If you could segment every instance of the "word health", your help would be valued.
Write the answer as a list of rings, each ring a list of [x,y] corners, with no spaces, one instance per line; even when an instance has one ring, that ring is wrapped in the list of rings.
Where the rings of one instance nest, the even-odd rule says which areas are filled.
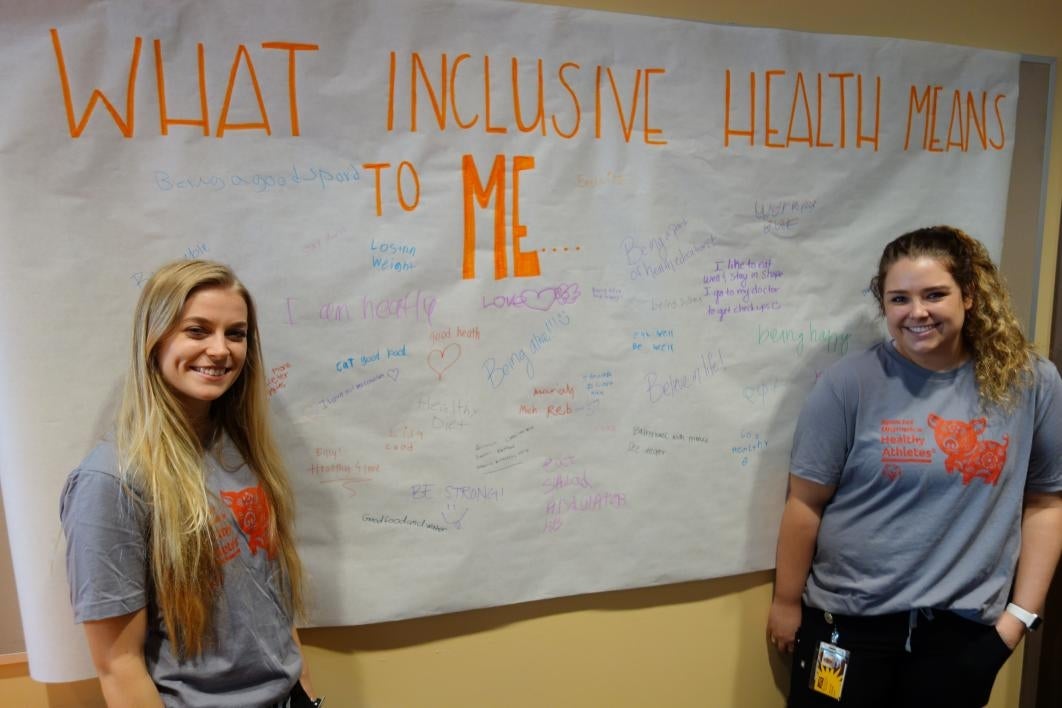
[[[380,464],[364,464],[358,461],[349,464],[337,459],[335,462],[314,463],[306,467],[306,471],[322,485],[334,485],[342,488],[351,496],[358,496],[358,487],[373,480],[372,475],[379,473],[381,469]]]
[[[781,69],[764,70],[760,83],[762,94],[757,90],[757,72],[749,71],[747,86],[731,74],[729,67],[725,72],[724,117],[724,147],[730,147],[732,138],[748,138],[748,145],[784,149],[800,143],[810,148],[849,149],[849,117],[855,117],[855,148],[860,149],[867,145],[878,151],[880,125],[881,77],[875,76],[865,92],[874,96],[864,96],[864,76],[860,73],[847,72],[827,73],[818,72],[814,75],[815,111],[810,101],[803,71],[797,71],[794,76]],[[748,113],[743,115],[742,99],[747,97]],[[775,108],[775,117],[779,122],[772,122],[772,103]],[[848,82],[854,78],[855,92]],[[781,125],[787,125],[783,138]],[[756,113],[759,105],[763,113]]]
[[[642,329],[633,331],[632,351],[649,351],[673,353],[675,350],[673,329],[659,329],[653,330]]]
[[[717,240],[712,233],[690,244],[677,243],[673,248],[678,252],[673,255],[667,248],[658,248],[651,241],[648,247],[641,245],[633,238],[626,239],[623,244],[629,267],[629,279],[635,281],[646,278],[655,279],[659,277],[676,273],[688,261],[705,250],[716,246]]]
[[[478,341],[480,338],[480,330],[478,326],[469,327],[465,328],[458,326],[430,332],[430,339],[433,344],[448,340],[452,338],[464,338]]]
[[[241,43],[236,46],[216,127],[215,137],[221,138],[229,131],[260,131],[272,136],[272,129],[263,94],[247,45]],[[135,99],[143,40],[140,36],[134,37],[125,100],[112,101],[98,88],[93,88],[86,106],[79,119],[75,114],[73,90],[58,30],[53,27],[50,32],[57,65],[70,136],[76,140],[83,134],[97,104],[102,103],[123,136],[127,138],[135,137],[135,110],[138,103]],[[197,61],[198,115],[190,117],[172,117],[169,110],[165,79],[166,67],[161,39],[153,40],[154,58],[155,94],[157,98],[160,135],[168,136],[172,127],[179,126],[198,128],[204,136],[210,136],[210,122],[206,80],[207,72],[204,43],[196,43]],[[291,137],[300,136],[300,124],[296,85],[298,52],[317,52],[318,44],[284,41],[261,42],[261,48],[268,51],[258,61],[271,61],[287,59],[287,73],[277,71],[275,75],[284,75],[287,79],[282,90],[286,90]],[[229,118],[234,93],[244,96],[254,95],[255,103],[249,103],[240,113],[258,111],[258,122],[231,122]],[[235,91],[237,81],[243,77],[245,87]],[[190,75],[196,75],[189,68],[186,57],[182,65]],[[116,105],[126,105],[123,117]],[[216,79],[225,74],[214,71]]]
[[[817,72],[813,75],[777,69],[749,73],[747,84],[727,68],[725,75],[723,147],[730,147],[732,139],[747,138],[749,146],[788,149],[803,147],[810,149],[880,149],[882,81],[880,76],[866,77],[856,72]],[[1008,95],[929,84],[908,84],[903,90],[907,96],[907,113],[903,151],[910,151],[913,137],[921,133],[921,141],[915,145],[928,152],[1003,150],[1007,144],[1001,105]]]
[[[740,463],[743,467],[748,465],[750,460],[750,456],[759,453],[768,448],[768,442],[766,438],[761,436],[760,432],[742,431],[740,435],[741,444],[730,447],[732,456],[740,457]]]
[[[671,374],[659,375],[655,372],[650,372],[645,375],[646,390],[650,403],[655,403],[665,398],[676,396],[696,386],[706,382],[726,368],[722,351],[720,349],[715,352],[702,353],[698,364],[692,371],[678,375]]]
[[[229,188],[244,188],[259,193],[280,189],[293,189],[305,186],[318,186],[323,190],[337,184],[351,184],[360,180],[360,172],[351,162],[344,167],[329,169],[317,166],[303,167],[293,165],[290,172],[286,171],[266,173],[191,175],[176,175],[164,170],[155,170],[152,175],[156,187],[159,191],[192,190],[220,191]]]
[[[380,464],[363,464],[359,461],[349,464],[340,462],[328,463],[314,463],[306,466],[306,472],[313,476],[318,477],[322,482],[339,481],[338,476],[345,480],[350,475],[374,474],[380,472],[381,468]]]
[[[756,337],[756,345],[771,344],[792,345],[793,349],[799,356],[805,352],[805,343],[821,345],[827,352],[839,355],[847,353],[850,335],[848,332],[835,332],[827,328],[816,327],[813,322],[809,322],[806,329],[800,329],[785,327],[770,327],[758,326]]]
[[[517,294],[494,296],[488,300],[488,296],[481,296],[482,309],[487,309],[492,307],[500,309],[513,308],[524,308],[541,311],[549,311],[555,304],[566,305],[575,303],[581,294],[579,285],[575,283],[562,283],[558,285],[535,289],[526,289]]]
[[[422,395],[417,400],[417,406],[420,410],[430,413],[432,430],[447,432],[460,432],[469,424],[469,420],[479,412],[470,403],[461,398],[445,398]]]
[[[791,199],[760,202],[754,201],[753,209],[756,220],[762,223],[762,231],[764,235],[772,235],[785,238],[795,235],[800,225],[800,218],[811,215],[815,211],[817,204],[815,199],[805,199],[799,200]]]
[[[473,58],[471,54],[461,52],[451,60],[447,53],[440,54],[437,73],[417,52],[410,52],[407,64],[398,72],[399,55],[392,51],[389,60],[386,127],[389,133],[396,129],[396,116],[403,117],[408,109],[408,130],[418,132],[418,109],[421,105],[430,106],[430,117],[439,131],[476,129],[488,134],[506,134],[512,129],[521,133],[538,133],[545,138],[550,129],[558,138],[571,139],[581,133],[583,106],[592,100],[575,89],[586,82],[578,77],[583,70],[580,62],[566,61],[557,66],[548,91],[543,58],[537,58],[532,64],[535,78],[531,90],[520,88],[520,77],[527,74],[527,61],[513,56],[507,63],[489,55]],[[650,81],[653,76],[665,74],[667,69],[656,67],[636,68],[633,77],[627,81],[609,66],[597,65],[593,71],[593,138],[600,140],[606,127],[605,118],[628,144],[639,127],[642,141],[648,145],[664,145],[663,130],[650,124]],[[492,98],[492,86],[506,86],[508,100],[502,105]],[[546,117],[547,93],[550,105],[563,102],[567,109]],[[398,76],[409,76],[408,101],[403,101],[406,85],[398,83]],[[536,96],[535,105],[529,106],[520,99],[529,95]],[[510,118],[504,123],[492,123],[492,116]],[[496,79],[492,81],[492,68]]]
[[[415,268],[415,264],[411,260],[416,254],[416,246],[387,242],[377,244],[376,239],[371,239],[370,247],[372,268],[376,270],[399,272],[406,272]]]
[[[382,353],[386,351],[386,360],[407,357],[407,349],[406,344],[396,348],[386,347],[382,350],[378,350],[372,354],[348,357],[347,359],[338,361],[335,366],[336,372],[341,372],[354,369],[358,363],[363,367],[382,361]]]

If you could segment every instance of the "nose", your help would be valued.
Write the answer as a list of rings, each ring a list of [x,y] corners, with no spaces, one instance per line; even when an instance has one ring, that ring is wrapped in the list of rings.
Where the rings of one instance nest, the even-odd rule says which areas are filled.
[[[227,358],[230,352],[228,339],[223,332],[210,337],[207,343],[207,355],[214,359],[222,359]]]
[[[928,316],[928,311],[924,303],[921,299],[916,298],[912,300],[911,309],[911,317],[919,319]]]

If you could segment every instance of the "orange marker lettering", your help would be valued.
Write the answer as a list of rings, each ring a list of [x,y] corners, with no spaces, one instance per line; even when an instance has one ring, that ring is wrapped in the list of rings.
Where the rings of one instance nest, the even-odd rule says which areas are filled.
[[[296,51],[319,51],[319,46],[315,44],[294,43],[286,42],[264,42],[261,46],[265,49],[279,49],[288,51],[288,85],[289,105],[292,136],[300,136],[296,83]]]
[[[271,131],[261,92],[251,58],[245,45],[241,44],[237,48],[230,73],[220,118],[216,132],[216,137],[223,137],[226,130],[264,130],[267,136],[271,135]],[[258,123],[228,123],[227,119],[234,87],[241,60],[245,61],[262,120]]]
[[[659,145],[667,144],[668,140],[654,140],[649,136],[663,133],[662,129],[651,128],[649,124],[649,110],[650,102],[649,98],[650,84],[650,76],[653,74],[663,74],[667,71],[662,68],[646,68],[644,73],[645,79],[644,105],[643,112],[643,140],[646,144]]]
[[[51,27],[50,32],[57,63],[58,71],[61,83],[70,136],[75,139],[81,136],[94,109],[97,102],[101,100],[125,139],[133,137],[135,122],[135,86],[142,43],[142,38],[138,36],[134,39],[127,89],[125,118],[123,119],[113,105],[98,88],[94,89],[79,122],[75,119],[71,90],[61,45],[57,29]]]
[[[169,135],[169,125],[201,126],[204,137],[210,135],[205,77],[205,58],[204,47],[203,43],[197,43],[198,83],[200,102],[200,119],[185,119],[169,118],[167,108],[167,101],[165,88],[164,69],[161,40],[155,39],[153,43],[155,59],[157,92],[159,108],[160,126],[160,134],[164,136]]]

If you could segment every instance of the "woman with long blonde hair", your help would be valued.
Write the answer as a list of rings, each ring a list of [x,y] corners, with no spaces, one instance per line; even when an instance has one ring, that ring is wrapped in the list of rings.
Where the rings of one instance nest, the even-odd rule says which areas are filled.
[[[61,516],[68,543],[67,566],[75,617],[83,625],[108,706],[286,706],[313,695],[293,621],[303,612],[303,573],[294,542],[294,509],[290,487],[268,423],[266,383],[255,308],[250,294],[227,266],[207,260],[174,261],[158,270],[144,286],[135,311],[131,358],[113,439],[103,440],[69,477],[61,496]]]
[[[794,435],[788,493],[779,533],[775,590],[767,625],[767,639],[780,651],[794,654],[788,706],[931,707],[973,708],[987,703],[996,674],[1025,633],[1036,628],[1062,546],[1062,382],[1054,365],[1034,354],[1013,313],[1002,278],[983,245],[959,229],[941,225],[905,233],[886,246],[871,284],[891,339],[845,358],[827,370],[807,398]]]

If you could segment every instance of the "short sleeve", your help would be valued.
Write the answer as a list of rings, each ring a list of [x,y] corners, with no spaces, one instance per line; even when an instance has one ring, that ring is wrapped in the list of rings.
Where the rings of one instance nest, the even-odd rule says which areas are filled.
[[[112,473],[89,469],[79,468],[68,477],[60,498],[60,516],[67,542],[66,560],[72,605],[76,621],[80,622],[110,618],[134,612],[146,606],[148,577],[147,554],[147,517],[143,501],[133,496]]]
[[[791,455],[791,472],[799,477],[825,485],[837,485],[852,445],[852,431],[844,399],[844,390],[828,372],[815,385],[806,400],[797,422]]]
[[[1038,378],[1035,390],[1036,402],[1033,436],[1026,487],[1029,492],[1056,492],[1062,490],[1062,380],[1057,369],[1051,362],[1039,359],[1037,373]]]

